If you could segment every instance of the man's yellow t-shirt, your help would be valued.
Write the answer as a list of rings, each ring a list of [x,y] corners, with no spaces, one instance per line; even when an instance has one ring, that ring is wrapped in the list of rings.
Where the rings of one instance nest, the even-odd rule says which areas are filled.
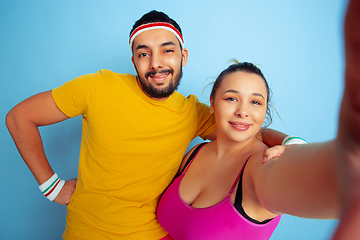
[[[161,194],[171,181],[177,171],[181,160],[191,140],[198,136],[204,137],[216,129],[214,117],[210,114],[208,106],[199,102],[195,96],[191,95],[186,98],[176,91],[166,101],[155,101],[146,96],[140,89],[136,81],[136,76],[129,74],[120,74],[107,70],[102,70],[98,72],[78,77],[53,90],[52,95],[56,104],[63,113],[70,117],[83,116],[82,136],[79,165],[78,179],[76,189],[67,208],[67,223],[63,239],[158,239],[166,235],[156,219],[156,207]]]

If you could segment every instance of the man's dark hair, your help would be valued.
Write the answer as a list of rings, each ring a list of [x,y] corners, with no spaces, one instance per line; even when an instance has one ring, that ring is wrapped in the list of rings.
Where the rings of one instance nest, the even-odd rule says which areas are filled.
[[[144,14],[138,21],[137,20],[133,26],[132,30],[130,32],[129,37],[135,29],[140,26],[147,23],[162,22],[164,22],[172,24],[180,33],[182,36],[182,32],[180,27],[176,22],[176,21],[172,19],[167,15],[165,13],[154,10]]]

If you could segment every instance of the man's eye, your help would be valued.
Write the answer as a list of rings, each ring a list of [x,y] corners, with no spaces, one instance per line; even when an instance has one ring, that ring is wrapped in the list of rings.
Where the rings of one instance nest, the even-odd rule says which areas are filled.
[[[140,59],[142,57],[148,56],[147,55],[149,54],[145,53],[143,53],[139,54]]]

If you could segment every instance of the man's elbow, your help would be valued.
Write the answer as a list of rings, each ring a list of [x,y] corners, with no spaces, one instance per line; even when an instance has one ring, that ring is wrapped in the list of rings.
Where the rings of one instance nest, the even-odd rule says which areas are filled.
[[[5,122],[6,126],[10,133],[11,135],[12,130],[15,129],[16,125],[16,116],[14,108],[12,109],[6,114],[5,118]]]
[[[7,128],[11,135],[18,129],[20,128],[21,121],[25,120],[24,119],[24,117],[21,117],[22,115],[18,110],[16,106],[8,112],[5,118],[5,123],[7,127]]]

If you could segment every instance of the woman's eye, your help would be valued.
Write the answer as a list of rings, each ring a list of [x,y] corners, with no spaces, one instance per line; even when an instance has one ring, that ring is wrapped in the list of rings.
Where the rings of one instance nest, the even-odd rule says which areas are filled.
[[[238,99],[231,97],[229,97],[224,100],[228,101],[236,101]]]
[[[261,102],[254,100],[255,101],[252,101],[250,102],[256,105],[262,105]]]

